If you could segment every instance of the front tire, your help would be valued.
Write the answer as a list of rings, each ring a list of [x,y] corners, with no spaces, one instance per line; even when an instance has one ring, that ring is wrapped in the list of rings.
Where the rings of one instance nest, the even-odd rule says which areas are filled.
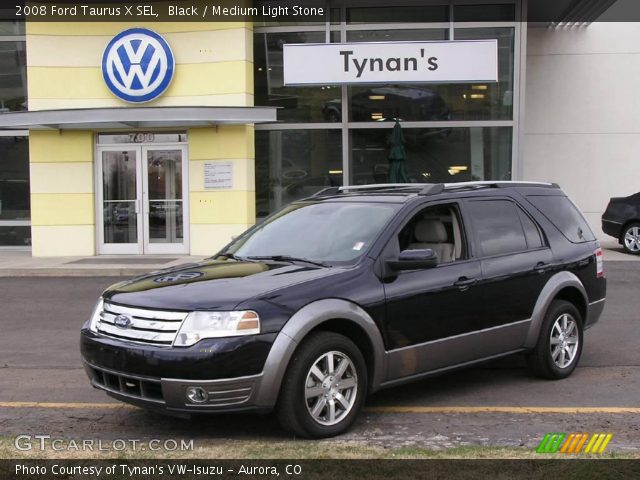
[[[331,437],[344,432],[350,428],[363,405],[367,390],[367,372],[364,359],[358,347],[347,337],[333,332],[318,332],[311,335],[301,343],[291,360],[283,382],[276,410],[279,421],[284,429],[300,437],[311,438]]]
[[[531,372],[540,377],[550,379],[560,379],[568,377],[575,369],[580,359],[583,342],[583,321],[579,311],[572,303],[562,300],[554,300],[548,310],[543,321],[537,345],[527,358]]]
[[[628,253],[635,255],[640,255],[640,223],[633,223],[627,226],[626,226],[621,236],[622,243],[624,250]]]

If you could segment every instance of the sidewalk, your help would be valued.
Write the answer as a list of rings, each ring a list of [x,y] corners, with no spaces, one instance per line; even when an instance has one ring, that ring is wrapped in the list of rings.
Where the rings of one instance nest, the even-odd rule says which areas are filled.
[[[114,256],[71,257],[32,257],[30,251],[0,251],[0,277],[18,277],[41,276],[59,277],[66,276],[88,277],[107,276],[120,276],[129,277],[186,263],[197,262],[207,257],[203,256],[173,255],[143,256],[128,255]]]
[[[186,263],[197,262],[207,257],[203,256],[172,255],[148,256],[123,255],[119,256],[65,257],[47,257],[33,258],[30,251],[0,251],[0,277],[59,276],[95,277],[100,276],[133,276]],[[614,241],[606,242],[602,242],[604,261],[640,261],[640,256],[635,256],[624,253],[623,248]]]

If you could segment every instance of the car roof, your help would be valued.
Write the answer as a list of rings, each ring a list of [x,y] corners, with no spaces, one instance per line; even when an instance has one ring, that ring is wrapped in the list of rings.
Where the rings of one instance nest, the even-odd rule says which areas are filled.
[[[517,189],[523,193],[530,193],[534,191],[538,194],[555,194],[562,193],[559,187],[556,183],[516,181],[476,181],[474,182],[444,183],[417,183],[395,184],[376,184],[325,188],[310,197],[300,200],[304,201],[314,201],[325,200],[378,202],[391,203],[404,203],[414,198],[438,195],[446,195],[447,193],[480,192],[494,191],[498,189]]]

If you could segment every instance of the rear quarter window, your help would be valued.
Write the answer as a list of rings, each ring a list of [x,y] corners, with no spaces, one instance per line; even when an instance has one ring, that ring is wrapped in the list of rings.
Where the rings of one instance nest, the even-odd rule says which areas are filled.
[[[589,225],[582,214],[570,199],[565,196],[534,196],[527,196],[527,198],[550,222],[554,224],[567,239],[574,243],[581,243],[595,240],[595,237]]]

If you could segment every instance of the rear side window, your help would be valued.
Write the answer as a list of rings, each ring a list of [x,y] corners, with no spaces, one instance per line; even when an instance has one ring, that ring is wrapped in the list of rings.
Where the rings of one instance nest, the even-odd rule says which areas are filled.
[[[477,200],[468,202],[468,209],[482,256],[490,256],[527,251],[527,240],[520,217],[519,209],[513,202],[506,200]]]
[[[517,209],[519,212],[520,218],[525,235],[528,248],[533,249],[542,248],[544,244],[539,228],[518,206]]]
[[[574,243],[581,243],[595,240],[594,234],[583,216],[577,208],[569,198],[565,196],[528,196],[527,199],[548,219],[553,223],[568,240]]]

